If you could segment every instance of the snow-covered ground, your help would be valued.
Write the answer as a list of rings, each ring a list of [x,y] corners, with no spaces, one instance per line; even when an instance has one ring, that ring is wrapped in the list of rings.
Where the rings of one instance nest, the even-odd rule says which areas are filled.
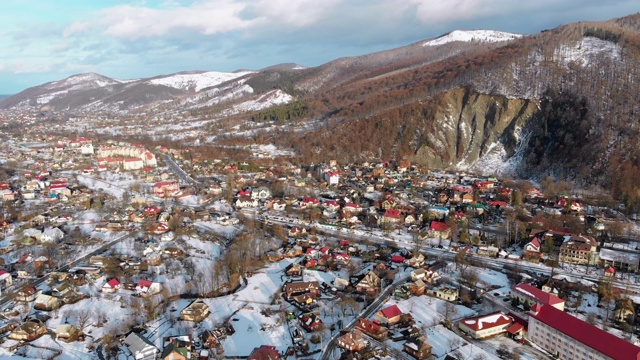
[[[463,30],[456,30],[432,40],[423,43],[423,46],[433,46],[442,45],[447,43],[456,41],[469,42],[473,41],[484,42],[495,42],[508,41],[520,38],[524,35],[491,30],[473,30],[469,31]]]
[[[214,86],[233,79],[249,74],[254,72],[249,71],[229,73],[225,72],[207,71],[209,72],[181,73],[149,80],[149,83],[156,85],[162,85],[184,90],[200,91],[202,89]]]
[[[620,60],[622,56],[622,48],[616,43],[604,40],[594,37],[583,37],[580,42],[569,45],[563,45],[556,49],[554,55],[555,59],[563,63],[568,64],[574,62],[584,67],[588,66],[595,61],[601,61],[602,56],[608,57],[611,60]]]

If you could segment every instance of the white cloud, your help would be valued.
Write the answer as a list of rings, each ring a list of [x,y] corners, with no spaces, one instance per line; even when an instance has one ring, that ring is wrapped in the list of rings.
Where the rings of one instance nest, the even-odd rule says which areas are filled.
[[[225,33],[270,25],[297,28],[308,26],[319,21],[342,0],[254,0],[206,0],[183,6],[179,6],[172,2],[170,7],[154,8],[141,6],[123,5],[110,8],[103,10],[95,21],[79,21],[73,23],[65,29],[63,35],[67,37],[79,33],[93,31],[96,26],[106,35],[124,39],[134,39],[164,36],[180,30],[191,30],[206,35]]]

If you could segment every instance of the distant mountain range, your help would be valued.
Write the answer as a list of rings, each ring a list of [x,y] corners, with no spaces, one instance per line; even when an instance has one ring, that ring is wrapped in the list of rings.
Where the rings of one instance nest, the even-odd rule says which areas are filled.
[[[319,66],[306,68],[295,64],[278,65],[255,71],[246,70],[229,73],[199,71],[165,75],[147,79],[117,80],[95,74],[83,74],[34,87],[0,101],[0,107],[7,109],[49,109],[57,111],[80,111],[143,112],[148,115],[161,111],[201,113],[218,118],[235,117],[257,124],[265,121],[275,124],[315,124],[293,131],[285,127],[262,140],[294,149],[303,161],[314,162],[332,158],[344,160],[408,158],[432,167],[480,170],[489,173],[513,173],[538,179],[547,175],[592,184],[606,185],[614,191],[640,201],[639,187],[624,179],[640,178],[640,125],[637,118],[640,110],[640,14],[602,22],[580,22],[525,36],[488,30],[456,31],[402,47],[355,57],[341,58]],[[232,134],[224,137],[227,143],[234,142]],[[248,136],[244,132],[237,134],[238,139]]]
[[[0,93],[0,100],[7,98],[13,95],[1,95]]]

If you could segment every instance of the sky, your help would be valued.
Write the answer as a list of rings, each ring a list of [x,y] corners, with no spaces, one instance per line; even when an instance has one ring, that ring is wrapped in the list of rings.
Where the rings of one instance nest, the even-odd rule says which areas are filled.
[[[65,78],[74,74],[92,72],[119,79],[143,78],[183,71],[202,70],[231,72],[240,69],[256,70],[281,63],[295,63],[305,66],[316,66],[341,57],[359,55],[403,46],[459,29],[466,30],[487,29],[526,34],[530,34],[571,22],[605,20],[640,12],[640,3],[636,0],[329,0],[145,0],[129,1],[107,0],[0,0],[0,94],[15,94],[29,87]]]

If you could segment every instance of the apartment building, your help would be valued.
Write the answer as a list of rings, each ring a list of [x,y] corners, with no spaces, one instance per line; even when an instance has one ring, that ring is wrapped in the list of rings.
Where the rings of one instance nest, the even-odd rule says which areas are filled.
[[[634,345],[601,329],[594,326],[552,306],[536,304],[531,308],[528,327],[528,340],[534,343],[560,359],[583,360],[618,360],[631,359],[640,360],[640,347]]]

